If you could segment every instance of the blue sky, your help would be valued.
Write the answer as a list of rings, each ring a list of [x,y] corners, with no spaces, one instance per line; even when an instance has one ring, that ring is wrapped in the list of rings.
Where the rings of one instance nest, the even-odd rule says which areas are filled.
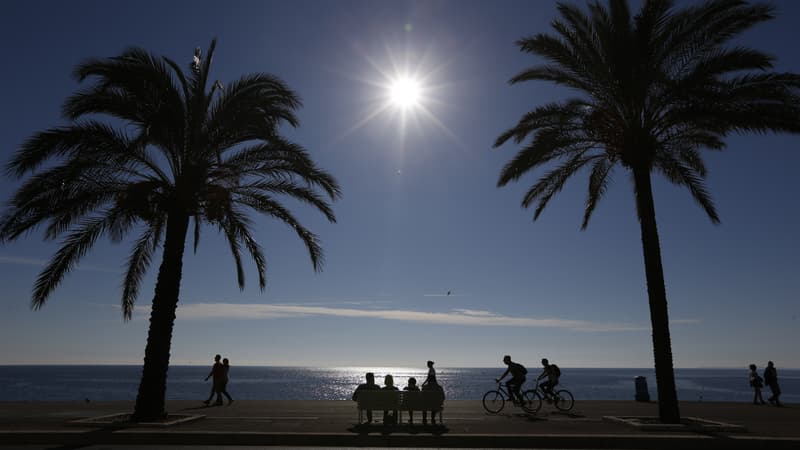
[[[652,351],[642,253],[630,179],[620,170],[586,231],[579,231],[589,174],[574,178],[537,221],[518,205],[536,175],[502,189],[495,188],[499,170],[518,150],[511,144],[492,150],[494,139],[528,110],[569,93],[542,82],[508,86],[507,79],[537,61],[512,45],[517,38],[547,29],[556,12],[554,3],[543,1],[423,1],[169,2],[29,1],[6,4],[0,20],[1,73],[0,159],[5,163],[23,140],[37,131],[64,123],[58,112],[64,99],[79,86],[69,74],[86,57],[113,56],[133,44],[188,64],[194,49],[219,38],[212,76],[225,82],[259,70],[280,76],[304,99],[299,130],[284,130],[340,181],[344,196],[334,206],[339,223],[330,225],[318,212],[289,203],[305,225],[320,235],[327,256],[323,272],[314,273],[302,243],[283,225],[258,217],[256,234],[268,257],[268,288],[261,294],[253,268],[249,266],[247,289],[239,292],[233,260],[216,230],[205,228],[197,254],[186,253],[181,295],[172,348],[172,364],[207,364],[214,353],[222,353],[237,364],[320,366],[420,366],[432,358],[441,366],[500,366],[504,353],[532,367],[544,356],[566,367],[652,367]],[[740,367],[773,359],[779,367],[800,367],[798,316],[800,312],[800,217],[796,168],[800,167],[799,136],[771,135],[731,136],[726,151],[705,154],[710,172],[707,181],[723,223],[714,227],[686,191],[656,180],[655,196],[671,319],[674,359],[677,367]],[[29,308],[33,280],[58,246],[36,233],[0,247],[0,347],[6,363],[142,363],[156,265],[144,280],[134,320],[123,322],[119,309],[123,264],[130,246],[100,241],[39,312]],[[744,43],[777,56],[777,70],[800,72],[796,43],[800,41],[800,4],[783,0],[777,18],[745,34]],[[401,112],[397,107],[384,108],[388,80],[406,72],[423,79],[423,107]],[[0,182],[0,195],[5,201],[20,183],[5,176]]]

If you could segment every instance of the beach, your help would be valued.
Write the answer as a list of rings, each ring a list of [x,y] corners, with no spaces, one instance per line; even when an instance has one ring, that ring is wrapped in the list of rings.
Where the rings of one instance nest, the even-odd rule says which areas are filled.
[[[445,401],[443,427],[423,427],[416,412],[416,426],[383,427],[379,425],[357,427],[357,406],[351,401],[243,401],[235,401],[231,406],[205,407],[198,401],[170,401],[167,405],[169,413],[176,416],[203,416],[196,420],[172,426],[145,425],[129,426],[78,425],[76,420],[132,411],[133,402],[0,402],[0,441],[7,445],[50,444],[91,445],[95,444],[190,445],[272,445],[466,447],[627,448],[800,448],[800,404],[790,404],[782,408],[730,402],[681,402],[681,413],[684,418],[700,418],[713,423],[739,426],[739,430],[727,431],[723,428],[687,428],[678,431],[646,430],[608,420],[606,416],[653,416],[657,414],[657,404],[628,401],[578,401],[570,414],[558,413],[548,404],[536,415],[526,415],[516,408],[507,408],[497,415],[490,415],[483,410],[479,401]]]

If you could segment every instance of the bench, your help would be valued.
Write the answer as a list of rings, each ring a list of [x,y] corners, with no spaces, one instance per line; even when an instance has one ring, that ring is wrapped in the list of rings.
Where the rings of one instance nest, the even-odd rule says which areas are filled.
[[[398,421],[402,423],[402,415],[403,411],[434,411],[439,412],[439,420],[442,421],[443,401],[443,396],[441,392],[433,391],[363,391],[359,392],[357,397],[358,419],[359,424],[363,423],[363,412],[367,410],[379,410],[398,411]]]

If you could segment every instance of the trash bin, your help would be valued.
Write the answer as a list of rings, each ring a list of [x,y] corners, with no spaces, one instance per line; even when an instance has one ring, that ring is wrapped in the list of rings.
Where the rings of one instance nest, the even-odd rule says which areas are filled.
[[[647,383],[646,377],[642,376],[636,376],[635,379],[635,400],[642,402],[649,402],[650,400]]]

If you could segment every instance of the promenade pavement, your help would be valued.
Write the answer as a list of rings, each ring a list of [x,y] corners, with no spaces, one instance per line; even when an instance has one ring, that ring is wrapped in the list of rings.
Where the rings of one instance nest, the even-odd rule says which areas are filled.
[[[356,404],[349,401],[257,401],[239,400],[229,406],[205,407],[198,401],[171,401],[166,404],[171,415],[201,415],[202,419],[167,427],[150,425],[126,426],[76,425],[75,420],[132,411],[133,402],[0,402],[0,446],[55,445],[87,446],[101,444],[161,445],[268,445],[364,447],[582,448],[667,448],[684,450],[694,448],[729,449],[800,449],[800,405],[788,405],[783,408],[737,403],[717,403],[681,402],[681,415],[741,426],[744,431],[726,431],[695,429],[676,431],[647,431],[623,424],[604,420],[603,416],[657,416],[657,404],[628,401],[578,401],[570,414],[559,413],[547,404],[536,415],[527,415],[517,408],[507,406],[499,415],[486,414],[479,401],[446,401],[443,426],[422,426],[420,414],[415,412],[415,426],[385,427],[381,425],[358,426]],[[382,413],[376,410],[375,418],[380,420]]]

